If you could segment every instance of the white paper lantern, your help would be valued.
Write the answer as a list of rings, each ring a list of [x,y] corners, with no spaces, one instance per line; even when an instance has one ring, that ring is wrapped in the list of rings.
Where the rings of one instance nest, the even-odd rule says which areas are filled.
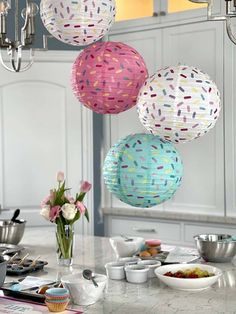
[[[202,136],[214,127],[220,112],[220,95],[216,85],[209,77],[208,75],[195,67],[179,65],[162,69],[146,80],[140,91],[137,103],[137,107],[139,118],[144,127],[153,134],[159,136],[163,139],[176,143],[187,142]]]
[[[71,0],[41,0],[40,8],[42,21],[49,33],[59,40],[67,44],[78,46],[82,46],[90,44],[99,40],[109,31],[115,20],[115,0],[79,0],[75,1]]]

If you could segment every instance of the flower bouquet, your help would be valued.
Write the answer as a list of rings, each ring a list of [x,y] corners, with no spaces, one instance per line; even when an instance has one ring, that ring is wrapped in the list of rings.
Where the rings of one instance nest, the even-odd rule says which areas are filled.
[[[57,189],[50,190],[50,194],[42,201],[41,206],[41,210],[40,214],[47,220],[52,222],[56,224],[56,231],[57,251],[58,261],[59,265],[64,265],[68,266],[72,264],[73,260],[73,246],[74,232],[73,225],[83,214],[89,223],[89,216],[88,211],[84,204],[83,205],[83,200],[86,194],[91,188],[92,185],[86,181],[81,182],[80,192],[76,194],[75,198],[71,197],[69,193],[70,189],[65,187],[65,181],[63,172],[57,172],[57,179],[58,185]]]

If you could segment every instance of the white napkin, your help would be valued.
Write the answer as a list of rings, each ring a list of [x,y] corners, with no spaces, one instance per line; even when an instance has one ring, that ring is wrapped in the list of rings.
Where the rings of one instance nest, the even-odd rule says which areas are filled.
[[[36,287],[39,287],[45,285],[50,284],[54,281],[53,280],[45,279],[31,276],[27,276],[21,283],[12,285],[10,289],[14,291],[21,291]]]
[[[165,258],[165,263],[187,263],[192,262],[198,259],[199,257],[196,250],[191,249],[187,248],[175,247],[174,249],[170,251],[166,259]]]

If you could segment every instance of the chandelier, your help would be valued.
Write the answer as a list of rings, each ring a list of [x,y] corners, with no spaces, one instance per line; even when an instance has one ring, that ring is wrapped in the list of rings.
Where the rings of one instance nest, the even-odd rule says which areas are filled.
[[[207,19],[210,21],[225,21],[226,23],[226,27],[227,33],[231,41],[235,44],[236,44],[236,37],[233,33],[231,21],[231,18],[236,17],[236,0],[225,0],[226,10],[226,11],[225,15],[213,15],[212,11],[214,0],[188,0],[195,3],[206,3],[207,5]]]
[[[33,62],[33,49],[29,48],[34,44],[35,30],[35,17],[39,10],[37,4],[29,0],[25,0],[25,8],[21,12],[21,16],[24,21],[23,25],[20,31],[19,26],[19,1],[15,0],[15,11],[14,15],[15,19],[15,35],[14,39],[7,38],[7,19],[8,11],[12,8],[11,4],[11,0],[0,0],[0,61],[4,68],[10,71],[15,72],[25,71],[30,68]],[[29,57],[29,61],[22,67],[22,52],[24,48],[28,48]],[[3,61],[3,50],[6,49],[9,60],[9,65]]]
[[[25,0],[25,6],[20,13],[19,3],[22,4],[23,0],[0,0],[0,63],[8,70],[12,72],[20,72],[28,70],[33,63],[33,58],[34,50],[43,51],[48,50],[47,45],[48,38],[55,38],[69,45],[78,46],[85,46],[93,43],[101,39],[109,31],[115,20],[115,0],[99,0],[89,1],[79,0],[75,1],[67,0],[40,0],[40,13],[43,24],[51,35],[42,35],[43,43],[43,48],[37,48],[33,47],[35,38],[35,18],[39,11],[38,5],[32,0]],[[12,8],[11,2],[14,2],[14,30],[15,32],[14,39],[8,38],[7,21],[8,13]],[[27,52],[29,56],[23,63],[23,51]],[[4,51],[9,60],[5,62],[6,56],[3,57]],[[21,24],[20,18],[23,19]]]

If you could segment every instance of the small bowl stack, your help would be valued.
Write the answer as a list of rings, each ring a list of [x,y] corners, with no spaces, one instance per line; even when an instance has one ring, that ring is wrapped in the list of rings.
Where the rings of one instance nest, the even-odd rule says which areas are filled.
[[[69,292],[67,289],[63,288],[49,288],[51,289],[47,289],[45,293],[45,302],[50,312],[60,312],[65,311],[70,299],[69,298]]]

